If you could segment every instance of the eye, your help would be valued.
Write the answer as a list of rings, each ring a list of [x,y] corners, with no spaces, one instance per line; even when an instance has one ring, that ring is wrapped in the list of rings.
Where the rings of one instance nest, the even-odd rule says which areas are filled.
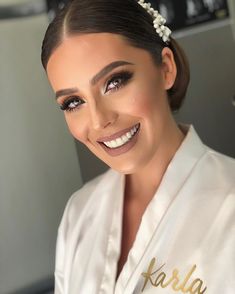
[[[127,84],[128,81],[132,78],[133,74],[132,72],[126,71],[121,71],[121,72],[113,74],[110,80],[108,81],[106,89],[107,89],[112,92],[117,90],[123,86]],[[109,87],[109,85],[112,85],[112,87]]]
[[[81,106],[84,102],[83,100],[76,96],[71,96],[73,97],[70,97],[64,101],[60,107],[61,110],[71,112],[69,111],[73,111]]]

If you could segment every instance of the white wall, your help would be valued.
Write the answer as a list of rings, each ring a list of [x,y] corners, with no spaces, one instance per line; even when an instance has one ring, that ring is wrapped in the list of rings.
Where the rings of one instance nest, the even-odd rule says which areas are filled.
[[[81,179],[79,165],[74,142],[68,131],[64,121],[63,113],[59,110],[54,100],[54,95],[49,85],[44,72],[40,63],[40,55],[41,43],[47,24],[47,15],[36,16],[36,17],[12,20],[0,20],[0,293],[5,294],[47,277],[53,274],[55,242],[58,226],[65,204],[71,193],[81,187]]]

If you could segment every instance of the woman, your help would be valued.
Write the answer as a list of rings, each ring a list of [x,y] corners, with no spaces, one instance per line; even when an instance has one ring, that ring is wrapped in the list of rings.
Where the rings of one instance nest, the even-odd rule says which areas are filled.
[[[75,0],[60,12],[48,28],[42,45],[42,62],[72,135],[87,146],[93,153],[110,167],[108,171],[86,184],[69,199],[58,231],[55,276],[55,294],[136,293],[199,293],[228,294],[233,293],[235,268],[233,264],[235,253],[234,215],[235,211],[235,160],[216,152],[203,144],[192,125],[176,124],[172,112],[180,109],[189,81],[189,70],[187,60],[182,50],[173,39],[161,16],[143,3],[132,0]]]

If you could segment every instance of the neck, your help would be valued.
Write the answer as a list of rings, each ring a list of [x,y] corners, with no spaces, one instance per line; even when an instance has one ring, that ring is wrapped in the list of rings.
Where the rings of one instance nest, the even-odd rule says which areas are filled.
[[[150,201],[153,197],[160,184],[162,179],[169,164],[184,139],[185,135],[179,128],[174,121],[171,126],[165,132],[164,138],[155,155],[147,165],[139,171],[135,173],[126,175],[126,182],[125,193],[129,200],[146,206]]]

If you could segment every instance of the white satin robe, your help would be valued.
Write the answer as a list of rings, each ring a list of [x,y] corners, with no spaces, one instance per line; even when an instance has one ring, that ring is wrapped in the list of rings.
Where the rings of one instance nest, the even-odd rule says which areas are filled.
[[[168,166],[160,185],[145,211],[133,245],[129,253],[128,258],[116,282],[115,280],[121,245],[123,202],[125,176],[111,169],[86,184],[69,199],[58,232],[56,254],[55,281],[55,294],[129,294],[133,293],[162,294],[184,293],[235,294],[235,160],[219,153],[204,145],[201,141],[192,125],[179,124],[188,133]]]

